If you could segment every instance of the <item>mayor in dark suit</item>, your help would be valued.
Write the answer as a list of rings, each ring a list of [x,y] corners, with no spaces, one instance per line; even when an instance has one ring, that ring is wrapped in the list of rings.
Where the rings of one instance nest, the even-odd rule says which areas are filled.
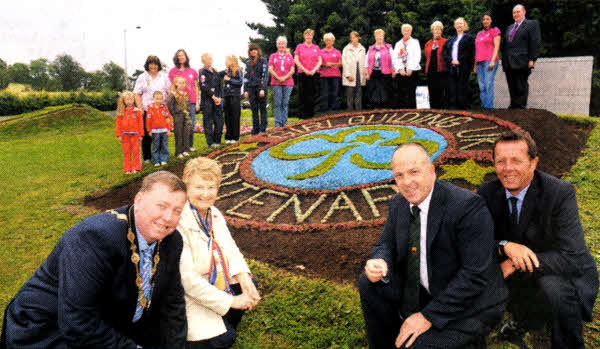
[[[503,281],[501,272],[493,257],[495,249],[492,219],[482,198],[471,192],[443,181],[436,181],[435,168],[422,145],[407,143],[399,147],[393,155],[392,168],[399,194],[390,200],[389,214],[382,233],[359,281],[359,291],[370,348],[410,347],[415,348],[474,348],[485,347],[485,338],[489,332],[502,318],[508,293]]]
[[[512,131],[497,139],[494,149],[494,162],[498,179],[484,184],[479,190],[479,194],[485,199],[493,217],[497,244],[496,251],[510,294],[508,309],[514,320],[505,323],[501,330],[501,336],[508,339],[515,336],[522,337],[527,330],[539,330],[547,323],[552,331],[552,348],[584,348],[582,333],[582,320],[591,321],[594,302],[598,291],[598,275],[596,263],[587,248],[582,227],[580,223],[574,188],[569,183],[537,170],[538,157],[535,143],[529,135],[522,131]]]
[[[2,337],[3,348],[184,348],[187,330],[184,294],[179,271],[179,263],[183,240],[175,229],[186,201],[186,187],[178,177],[166,171],[158,171],[146,177],[132,205],[89,217],[67,231],[41,266],[19,291],[6,309]]]
[[[523,5],[516,5],[513,9],[513,18],[515,22],[508,27],[505,32],[501,42],[502,60],[502,66],[505,73],[510,97],[510,109],[523,109],[527,107],[528,91],[529,91],[528,78],[535,64],[541,40],[540,26],[537,20],[529,20],[525,18],[526,11]]]

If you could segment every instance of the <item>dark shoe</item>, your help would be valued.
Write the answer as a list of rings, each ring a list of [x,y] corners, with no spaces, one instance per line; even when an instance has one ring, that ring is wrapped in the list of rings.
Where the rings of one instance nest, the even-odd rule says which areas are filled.
[[[504,323],[501,327],[498,336],[498,338],[502,340],[508,341],[516,345],[522,346],[524,343],[523,339],[525,334],[527,330],[522,323],[513,320],[509,320]]]

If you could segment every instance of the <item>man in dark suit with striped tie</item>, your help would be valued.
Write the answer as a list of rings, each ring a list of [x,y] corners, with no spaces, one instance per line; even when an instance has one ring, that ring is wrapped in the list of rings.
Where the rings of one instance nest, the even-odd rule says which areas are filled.
[[[184,348],[187,332],[184,292],[179,271],[183,240],[176,228],[187,197],[185,184],[175,175],[166,171],[159,171],[146,176],[134,200],[134,204],[91,216],[66,231],[46,260],[20,290],[6,308],[2,333],[0,339],[0,349],[25,348],[63,349],[76,348]]]
[[[502,49],[502,66],[506,76],[510,98],[510,109],[522,109],[526,108],[527,104],[529,85],[528,84],[528,78],[534,66],[536,61],[541,40],[541,36],[539,24],[536,20],[529,20],[525,18],[526,11],[523,5],[516,5],[513,9],[513,18],[515,22],[506,29],[501,45]]]
[[[394,153],[391,165],[399,194],[390,200],[389,214],[382,233],[359,281],[359,290],[370,348],[410,347],[415,348],[454,348],[485,347],[485,338],[489,332],[501,319],[508,294],[494,256],[495,249],[492,219],[481,197],[471,192],[444,181],[436,180],[435,169],[425,149],[420,144],[408,143],[399,147]]]
[[[513,319],[502,326],[501,337],[518,341],[528,330],[539,330],[548,325],[552,333],[552,348],[584,348],[582,333],[583,321],[591,321],[594,302],[598,291],[598,277],[597,266],[586,245],[578,211],[574,188],[568,183],[536,169],[538,161],[536,146],[530,135],[522,131],[512,131],[500,137],[494,146],[494,162],[498,179],[482,185],[478,193],[485,199],[493,217],[497,248],[495,252],[510,292],[508,307]]]

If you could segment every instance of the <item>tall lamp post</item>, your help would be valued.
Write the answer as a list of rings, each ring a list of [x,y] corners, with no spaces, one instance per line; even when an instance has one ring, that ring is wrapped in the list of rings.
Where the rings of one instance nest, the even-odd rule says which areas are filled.
[[[124,28],[124,63],[125,77],[125,81],[126,89],[130,88],[129,87],[129,81],[127,63],[127,28]],[[141,29],[141,26],[136,26],[135,29]]]

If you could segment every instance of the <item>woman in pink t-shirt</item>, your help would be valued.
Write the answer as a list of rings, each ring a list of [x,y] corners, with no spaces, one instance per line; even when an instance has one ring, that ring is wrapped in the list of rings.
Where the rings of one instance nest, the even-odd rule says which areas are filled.
[[[492,20],[491,15],[486,13],[481,18],[483,29],[477,35],[475,41],[475,65],[473,71],[477,74],[480,93],[481,105],[482,109],[492,109],[494,105],[494,82],[498,64],[498,55],[501,39],[501,31],[496,27],[491,28]]]
[[[321,95],[321,111],[325,112],[329,110],[338,110],[338,102],[339,88],[341,77],[340,67],[342,66],[342,57],[340,51],[334,48],[335,36],[331,33],[326,33],[323,37],[323,39],[325,46],[320,52],[322,63],[320,71]]]
[[[300,118],[310,118],[314,116],[314,97],[316,88],[317,78],[315,75],[318,71],[322,63],[319,46],[313,44],[314,32],[311,28],[304,31],[304,43],[298,44],[294,53],[295,57],[294,60],[297,67],[298,75],[298,85]]]
[[[189,58],[185,50],[179,48],[176,52],[173,58],[174,67],[169,72],[169,80],[173,83],[173,79],[177,76],[181,76],[185,78],[186,82],[186,92],[189,97],[189,106],[188,104],[192,125],[190,135],[190,151],[194,151],[197,149],[193,148],[194,124],[195,126],[196,113],[200,107],[198,100],[199,94],[198,75],[197,71],[191,68],[189,62]],[[172,84],[172,88],[174,88],[174,84]]]
[[[288,52],[287,45],[287,39],[283,36],[279,36],[276,41],[277,48],[277,52],[272,54],[269,58],[268,66],[268,70],[271,76],[270,84],[273,97],[273,102],[274,106],[273,111],[276,127],[282,127],[287,125],[288,109],[289,99],[293,88],[294,82],[292,77],[295,71],[293,56]]]

